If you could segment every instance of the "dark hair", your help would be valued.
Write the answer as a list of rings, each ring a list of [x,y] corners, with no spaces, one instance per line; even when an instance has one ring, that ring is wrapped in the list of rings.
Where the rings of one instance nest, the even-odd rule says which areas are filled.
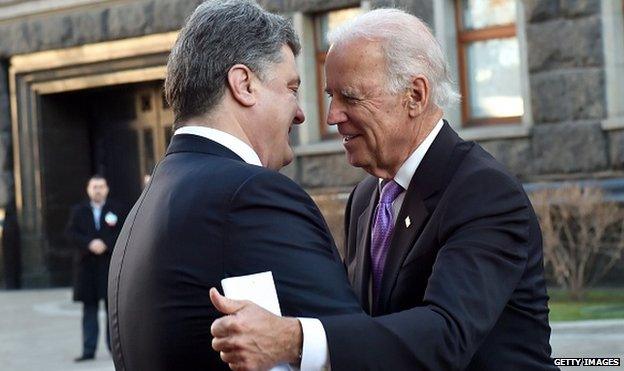
[[[299,41],[290,21],[281,16],[269,13],[251,0],[226,0],[224,1],[207,1],[198,6],[184,26],[169,56],[165,84],[165,96],[175,115],[174,129],[177,129],[184,120],[210,112],[218,103],[224,94],[229,69],[236,64],[244,64],[257,74],[262,79],[269,64],[281,62],[281,47],[288,45],[295,56],[299,54],[300,46]]]
[[[108,183],[105,177],[99,174],[94,174],[88,179],[87,184],[87,185],[93,180],[103,180],[107,183]]]

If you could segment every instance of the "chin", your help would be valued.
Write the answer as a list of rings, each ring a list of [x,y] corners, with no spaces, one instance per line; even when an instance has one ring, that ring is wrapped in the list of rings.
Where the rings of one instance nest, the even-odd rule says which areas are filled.
[[[284,167],[288,165],[294,160],[294,155],[293,157],[292,151],[290,154],[283,159],[281,167]]]
[[[367,163],[365,160],[360,157],[354,154],[347,152],[347,161],[351,166],[358,167],[363,168],[361,167],[366,167]]]
[[[268,167],[274,170],[278,171],[292,162],[294,158],[294,155],[292,151],[289,146],[288,151],[282,156],[281,161],[277,159],[275,159],[275,161],[272,165]]]

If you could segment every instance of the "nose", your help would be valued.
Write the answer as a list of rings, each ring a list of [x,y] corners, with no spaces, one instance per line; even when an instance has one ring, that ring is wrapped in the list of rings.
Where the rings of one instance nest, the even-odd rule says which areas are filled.
[[[296,114],[293,120],[293,124],[294,124],[298,125],[303,123],[305,120],[305,116],[300,106],[298,104]]]
[[[332,98],[330,102],[327,118],[327,123],[329,126],[339,124],[347,120],[347,116],[345,112],[341,108],[339,104],[336,100]]]

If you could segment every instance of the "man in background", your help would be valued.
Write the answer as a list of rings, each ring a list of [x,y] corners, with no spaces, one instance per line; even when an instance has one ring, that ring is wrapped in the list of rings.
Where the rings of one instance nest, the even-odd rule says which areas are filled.
[[[89,199],[73,207],[66,230],[66,236],[76,248],[75,257],[74,284],[73,300],[83,302],[82,334],[83,338],[83,347],[82,354],[74,361],[79,362],[94,359],[99,335],[98,313],[100,300],[104,300],[106,309],[108,271],[112,251],[124,221],[125,214],[120,206],[108,198],[109,189],[105,178],[99,175],[94,175],[88,181],[86,191]],[[110,351],[110,339],[107,325],[107,345]]]

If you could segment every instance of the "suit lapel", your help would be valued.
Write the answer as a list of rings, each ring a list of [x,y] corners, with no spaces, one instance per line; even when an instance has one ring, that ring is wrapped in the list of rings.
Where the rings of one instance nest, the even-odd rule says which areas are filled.
[[[84,220],[88,220],[89,222],[88,223],[89,227],[92,232],[96,232],[97,231],[94,218],[93,209],[89,201],[87,201],[83,204],[84,216]]]
[[[99,220],[100,220],[100,231],[104,228],[105,222],[105,216],[108,211],[108,208],[106,202],[102,207]]]
[[[379,196],[378,187],[374,187],[370,197],[370,201],[367,207],[359,217],[357,227],[357,246],[362,246],[367,248],[362,248],[356,249],[357,252],[354,282],[354,288],[358,296],[363,307],[368,309],[369,295],[370,263],[370,230],[371,222],[377,202]]]
[[[401,209],[395,222],[395,228],[386,260],[381,284],[379,300],[374,307],[373,315],[385,312],[402,265],[407,255],[414,247],[416,241],[427,221],[430,214],[435,208],[438,202],[430,202],[433,197],[445,184],[449,177],[454,171],[452,158],[458,144],[463,143],[446,121],[418,167],[409,184]],[[369,243],[366,249],[370,249]]]

